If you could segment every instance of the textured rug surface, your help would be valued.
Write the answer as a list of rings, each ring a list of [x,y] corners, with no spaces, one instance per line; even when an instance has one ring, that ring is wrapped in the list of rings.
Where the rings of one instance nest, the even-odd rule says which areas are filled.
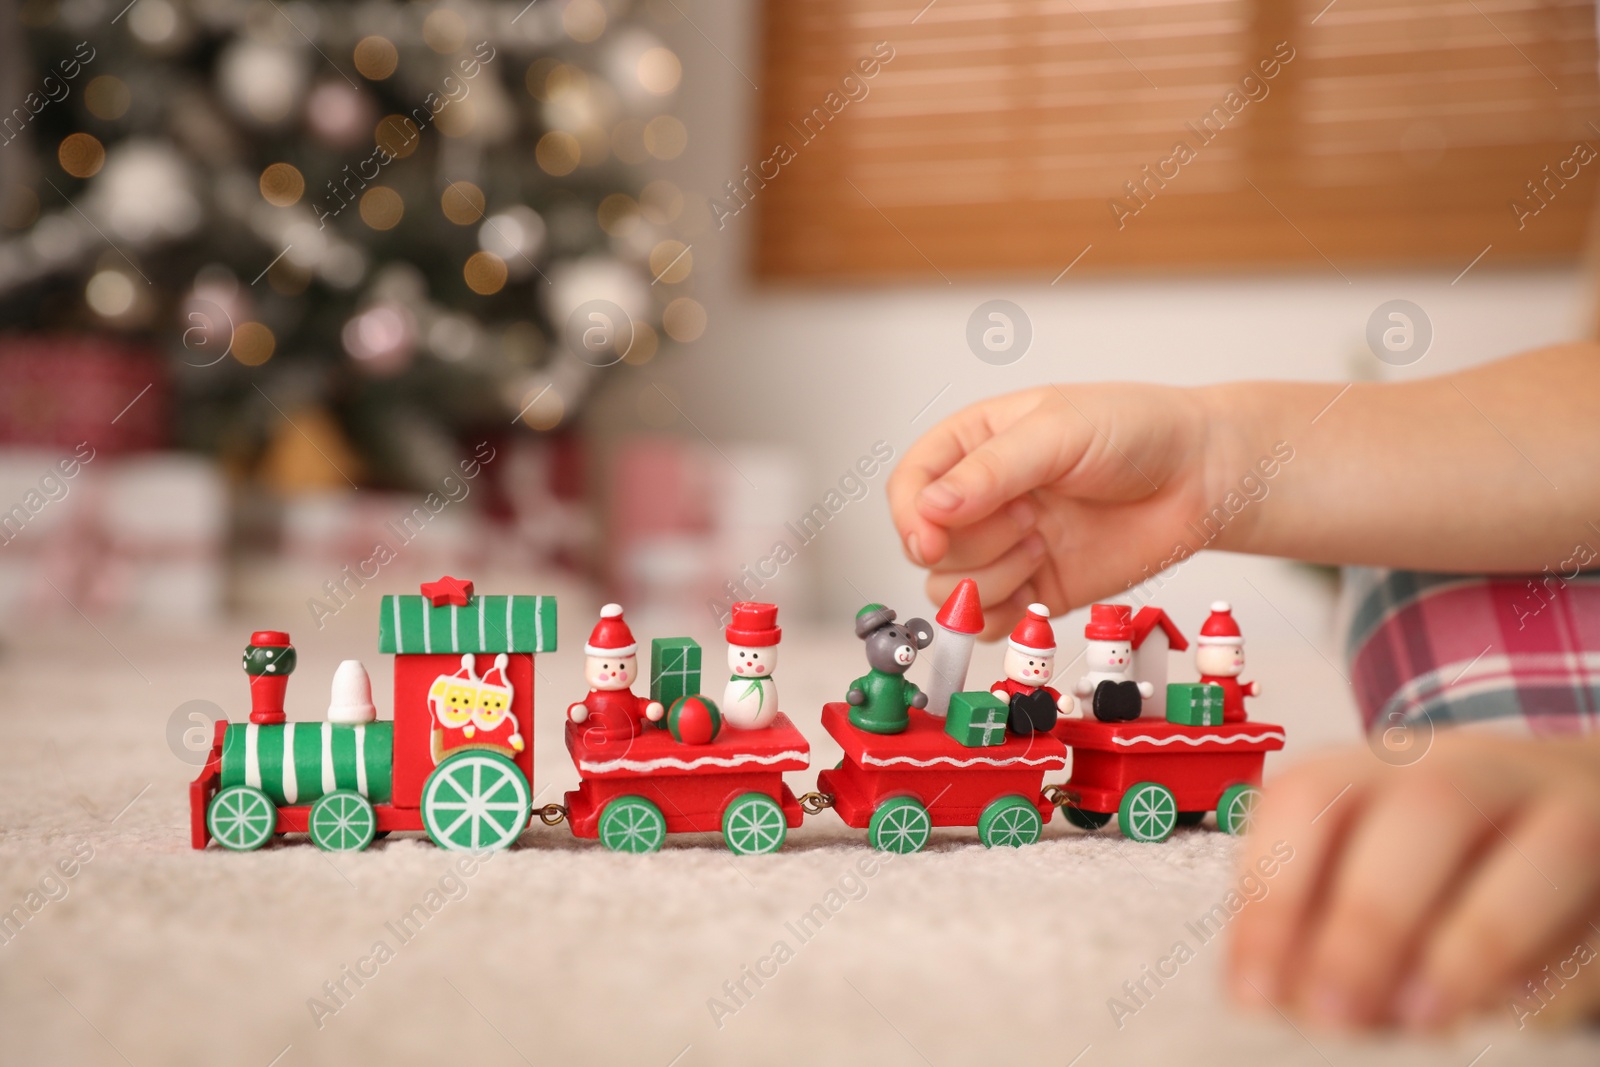
[[[985,850],[972,831],[939,830],[926,853],[885,859],[827,812],[808,821],[777,856],[735,859],[710,837],[677,837],[657,856],[612,855],[560,828],[533,827],[516,848],[475,864],[400,834],[359,855],[326,856],[302,840],[243,855],[189,850],[185,788],[195,769],[168,735],[175,708],[191,699],[213,700],[238,720],[246,712],[241,625],[201,635],[89,627],[15,635],[0,659],[0,908],[28,916],[0,945],[0,1062],[32,1065],[565,1064],[1103,1064],[1571,1064],[1597,1062],[1600,1042],[1581,1034],[1542,1036],[1491,1023],[1441,1043],[1341,1040],[1228,1008],[1218,986],[1226,924],[1204,921],[1235,885],[1232,839],[1210,829],[1186,831],[1157,846],[1050,824],[1040,845],[1020,850]],[[1281,646],[1252,642],[1266,692],[1254,713],[1290,727],[1290,750],[1275,761],[1354,737],[1352,713],[1337,674],[1322,654],[1288,633]],[[839,751],[817,725],[816,710],[860,671],[858,642],[788,632],[778,677],[783,706],[813,741],[813,767],[832,766]],[[381,715],[387,717],[390,678],[364,624],[304,637],[288,700],[292,719],[320,719],[336,661],[361,656],[373,673]],[[538,661],[537,803],[554,800],[577,780],[560,741],[561,708],[578,695],[579,655],[565,650]],[[982,649],[975,679],[998,666],[998,649]],[[789,776],[797,793],[812,788],[808,773]]]

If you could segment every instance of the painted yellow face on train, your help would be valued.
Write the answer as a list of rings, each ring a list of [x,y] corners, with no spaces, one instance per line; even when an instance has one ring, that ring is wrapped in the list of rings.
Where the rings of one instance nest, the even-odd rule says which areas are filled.
[[[441,678],[436,681],[430,694],[441,725],[457,729],[469,723],[478,701],[478,691],[476,686],[468,685],[452,679]]]
[[[486,730],[491,730],[500,724],[506,715],[509,704],[509,694],[502,690],[487,687],[479,690],[476,711],[474,718],[479,727]]]

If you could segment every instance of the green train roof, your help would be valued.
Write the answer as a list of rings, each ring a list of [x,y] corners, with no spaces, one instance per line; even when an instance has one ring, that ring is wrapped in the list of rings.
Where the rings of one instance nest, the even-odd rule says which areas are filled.
[[[557,645],[557,606],[555,597],[533,595],[473,596],[465,606],[433,606],[426,597],[418,595],[384,595],[379,622],[379,652],[393,654],[448,653],[538,653],[555,651]]]

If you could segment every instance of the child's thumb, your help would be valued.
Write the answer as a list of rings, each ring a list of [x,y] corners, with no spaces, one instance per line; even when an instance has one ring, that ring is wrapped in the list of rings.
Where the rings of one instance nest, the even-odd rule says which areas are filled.
[[[1027,416],[1000,434],[986,440],[918,494],[916,502],[918,512],[929,521],[945,527],[966,525],[986,517],[1011,501],[1060,476],[1065,468],[1063,456],[1081,454],[1083,444],[1073,442],[1076,435],[1057,420],[1035,414]]]

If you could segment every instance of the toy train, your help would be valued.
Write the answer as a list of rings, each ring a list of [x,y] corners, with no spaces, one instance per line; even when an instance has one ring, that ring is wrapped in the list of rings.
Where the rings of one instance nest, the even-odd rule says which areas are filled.
[[[556,603],[550,596],[476,596],[471,583],[447,577],[381,601],[379,649],[394,656],[394,717],[378,721],[367,674],[357,660],[339,665],[326,722],[288,722],[282,706],[296,651],[283,631],[257,631],[243,655],[253,705],[248,723],[217,722],[211,753],[190,791],[192,844],[247,852],[281,834],[306,833],[324,851],[360,851],[391,830],[421,830],[445,849],[484,850],[511,847],[534,816],[619,852],[653,852],[674,832],[716,832],[737,855],[773,853],[804,818],[829,808],[881,850],[910,853],[925,847],[934,826],[974,826],[986,847],[1034,843],[1058,806],[1074,826],[1097,831],[1115,815],[1125,837],[1154,843],[1214,811],[1224,832],[1242,833],[1256,801],[1265,754],[1284,746],[1283,728],[1246,719],[1241,702],[1260,688],[1238,681],[1243,645],[1227,605],[1217,603],[1199,638],[1200,683],[1166,684],[1166,658],[1188,642],[1160,609],[1095,604],[1087,630],[1089,671],[1068,696],[1049,686],[1056,645],[1044,607],[1034,604],[1008,641],[1004,678],[985,691],[964,689],[973,641],[983,625],[974,583],[964,580],[931,624],[870,604],[856,618],[870,669],[821,711],[821,724],[843,749],[843,761],[818,775],[816,791],[796,797],[782,775],[810,767],[810,744],[779,707],[774,676],[780,632],[773,604],[736,603],[727,631],[730,680],[720,703],[700,692],[701,647],[687,637],[652,641],[648,698],[633,694],[639,650],[618,606],[607,604],[585,647],[587,696],[569,706],[564,738],[580,780],[559,805],[532,806],[533,656],[556,648]],[[932,645],[935,677],[926,694],[903,677],[920,652]],[[1045,775],[1069,767],[1067,782],[1046,786]]]

